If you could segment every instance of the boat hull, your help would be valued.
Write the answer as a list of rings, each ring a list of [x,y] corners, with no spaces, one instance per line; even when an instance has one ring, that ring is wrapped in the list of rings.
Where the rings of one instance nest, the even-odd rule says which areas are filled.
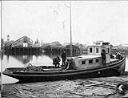
[[[124,73],[125,69],[125,56],[124,58],[115,62],[110,62],[112,63],[106,64],[106,65],[99,68],[84,70],[62,70],[50,71],[30,72],[13,72],[13,70],[20,70],[18,69],[22,70],[24,68],[7,68],[3,73],[3,74],[17,79],[21,82],[26,82],[43,81],[50,81],[48,80],[53,81],[55,80],[70,79],[87,78],[101,77],[110,76],[119,75]]]

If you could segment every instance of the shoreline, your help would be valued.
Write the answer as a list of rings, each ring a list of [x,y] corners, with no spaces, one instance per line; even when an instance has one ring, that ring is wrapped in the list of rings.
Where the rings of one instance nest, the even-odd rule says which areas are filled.
[[[125,74],[118,77],[119,76],[105,77],[94,78],[82,79],[70,80],[66,80],[43,82],[27,83],[9,84],[3,84],[2,94],[2,98],[84,98],[82,97],[87,98],[127,98],[117,93],[116,92],[116,85],[121,82],[128,82],[128,72],[125,73]],[[126,95],[128,98],[127,94]]]

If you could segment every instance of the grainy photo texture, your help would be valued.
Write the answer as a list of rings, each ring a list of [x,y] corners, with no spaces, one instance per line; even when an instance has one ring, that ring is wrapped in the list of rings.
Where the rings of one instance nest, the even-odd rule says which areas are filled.
[[[40,1],[42,0],[35,1],[12,0],[8,1],[1,1],[0,19],[1,41],[0,57],[1,65],[0,67],[1,71],[0,79],[1,85],[1,97],[4,98],[128,98],[128,31],[128,1],[94,1],[77,1]]]

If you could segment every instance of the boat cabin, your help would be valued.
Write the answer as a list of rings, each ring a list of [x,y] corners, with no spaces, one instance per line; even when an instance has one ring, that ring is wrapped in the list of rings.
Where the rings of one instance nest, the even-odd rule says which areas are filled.
[[[93,45],[91,45],[87,47],[87,55],[83,55],[75,57],[73,57],[73,60],[75,64],[75,67],[78,69],[88,69],[95,68],[101,66],[103,66],[102,61],[101,53],[103,49],[105,51],[106,61],[106,63],[109,63],[110,61],[111,47],[111,45],[107,42],[101,42],[103,43],[99,42],[97,42]]]

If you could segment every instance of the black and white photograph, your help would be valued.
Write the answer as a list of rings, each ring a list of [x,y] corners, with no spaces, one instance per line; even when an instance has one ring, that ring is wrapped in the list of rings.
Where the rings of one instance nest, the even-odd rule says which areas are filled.
[[[128,98],[128,1],[114,0],[90,0],[92,1],[86,0],[35,0],[1,0],[0,3],[0,45],[0,60],[1,64],[0,69],[0,80],[1,86],[0,92],[1,98]]]

